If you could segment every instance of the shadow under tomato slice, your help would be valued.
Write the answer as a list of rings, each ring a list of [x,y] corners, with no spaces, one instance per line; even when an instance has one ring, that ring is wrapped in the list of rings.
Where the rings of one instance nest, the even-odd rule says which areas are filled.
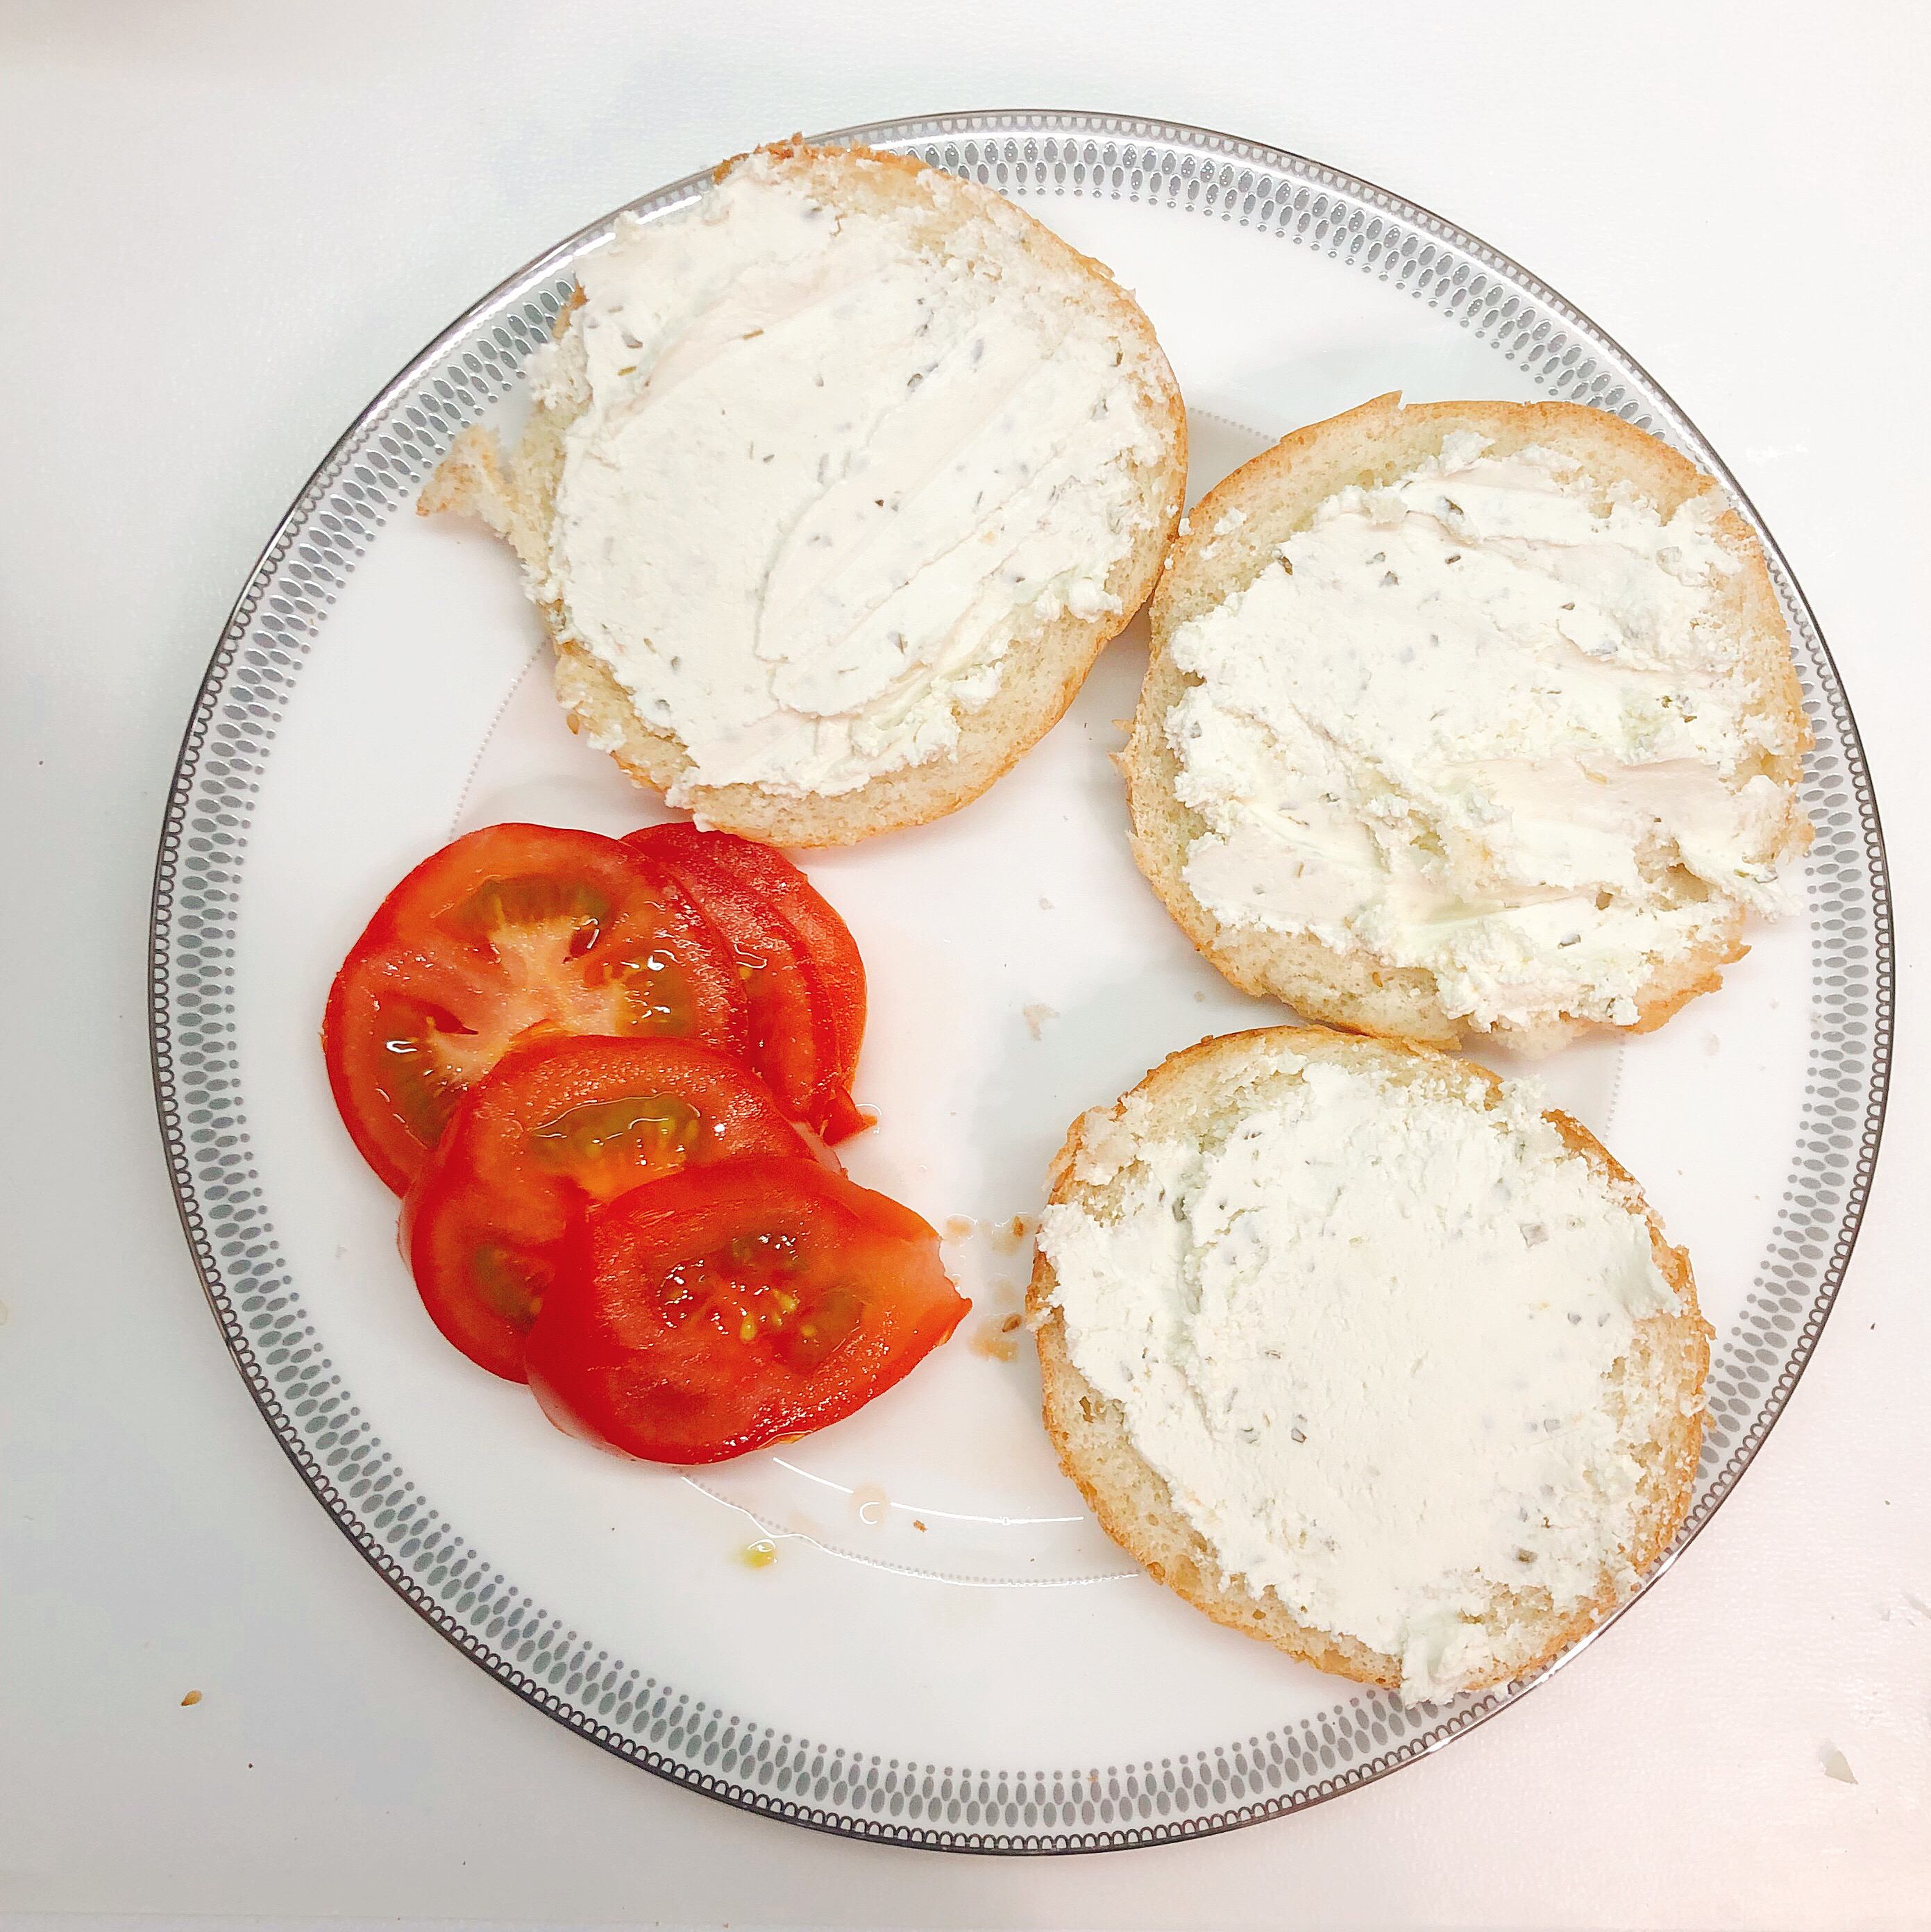
[[[891,1386],[952,1333],[971,1305],[955,1291],[940,1263],[937,1233],[912,1210],[806,1160],[753,1156],[688,1170],[589,1213],[572,1234],[526,1346],[529,1382],[557,1426],[623,1454],[681,1466],[717,1462],[842,1419]]]
[[[565,1239],[590,1207],[687,1169],[752,1153],[800,1156],[805,1144],[763,1086],[739,1063],[691,1042],[566,1036],[514,1048],[466,1091],[404,1200],[400,1242],[426,1308],[445,1336],[477,1364],[508,1380],[523,1380],[524,1339],[552,1286]]]
[[[852,1100],[851,1089],[864,1031],[866,1000],[864,970],[855,941],[838,914],[783,854],[734,834],[678,824],[649,827],[629,835],[623,842],[667,871],[733,947],[749,1000],[754,1065],[790,1111],[835,1143],[871,1124]]]
[[[727,944],[663,869],[613,838],[568,829],[506,824],[466,834],[419,865],[387,896],[345,961],[331,988],[322,1034],[331,1087],[346,1126],[370,1167],[397,1193],[406,1190],[466,1090],[514,1046],[543,1038],[581,1035],[691,1039],[736,1054],[748,1046],[748,1001]]]

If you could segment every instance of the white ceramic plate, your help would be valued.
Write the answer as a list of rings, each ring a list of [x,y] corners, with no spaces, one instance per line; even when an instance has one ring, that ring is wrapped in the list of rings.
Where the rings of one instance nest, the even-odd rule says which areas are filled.
[[[739,1804],[849,1834],[975,1850],[1070,1851],[1195,1835],[1301,1808],[1394,1769],[1513,1702],[1528,1684],[1418,1712],[1317,1673],[1208,1622],[1123,1561],[1060,1474],[1038,1420],[1036,1363],[981,1346],[1018,1298],[1030,1258],[994,1231],[1039,1204],[1046,1163],[1074,1113],[1115,1096],[1174,1048],[1279,1016],[1227,988],[1174,929],[1129,862],[1112,749],[1141,675],[1143,624],[1109,648],[1066,720],[985,799],[942,824],[810,864],[862,943],[874,995],[859,1091],[883,1123],[847,1150],[856,1177],[974,1232],[949,1246],[976,1311],[957,1340],[861,1415],[808,1440],[691,1479],[604,1456],[553,1431],[524,1392],[475,1370],[432,1330],[394,1248],[394,1202],[359,1162],[330,1104],[315,1032],[331,971],[384,890],[454,832],[511,818],[621,832],[661,813],[565,729],[548,693],[547,654],[507,552],[473,526],[410,514],[417,485],[463,424],[517,416],[520,372],[607,220],[517,274],[436,340],[355,422],[277,530],[218,646],[187,734],[157,873],[152,979],[156,1084],[183,1220],[226,1339],[277,1438],[340,1526],[421,1614],[526,1699],[626,1759]],[[1669,438],[1721,478],[1724,467],[1645,372],[1558,296],[1473,238],[1375,188],[1277,151],[1185,128],[1068,114],[994,114],[848,130],[1012,194],[1138,292],[1192,404],[1195,494],[1282,432],[1397,387],[1412,398],[1564,397],[1610,409]],[[1764,932],[1725,986],[1653,1038],[1574,1049],[1543,1070],[1553,1096],[1608,1139],[1693,1254],[1717,1343],[1705,1454],[1686,1540],[1726,1496],[1802,1371],[1848,1258],[1876,1150],[1890,1032],[1890,934],[1878,822],[1850,715],[1825,651],[1773,544],[1815,730],[1808,914]],[[635,204],[648,217],[688,202],[694,178]],[[753,1568],[743,1552],[769,1537],[778,1558]]]

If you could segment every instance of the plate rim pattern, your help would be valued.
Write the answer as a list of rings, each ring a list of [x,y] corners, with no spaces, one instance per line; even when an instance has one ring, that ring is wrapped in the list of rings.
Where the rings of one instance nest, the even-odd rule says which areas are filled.
[[[508,389],[559,310],[571,264],[627,213],[661,214],[695,197],[709,170],[631,202],[545,251],[439,334],[360,413],[278,524],[227,621],[196,695],[163,812],[149,931],[150,1044],[157,1113],[176,1204],[199,1280],[229,1352],[276,1439],[338,1528],[398,1594],[460,1650],[533,1706],[627,1761],[745,1810],[842,1835],[932,1850],[1018,1854],[1100,1851],[1207,1836],[1304,1809],[1393,1773],[1515,1703],[1615,1622],[1627,1604],[1541,1672],[1501,1690],[1411,1712],[1386,1693],[1356,1687],[1317,1716],[1155,1762],[1039,1768],[940,1768],[781,1733],[627,1666],[544,1610],[460,1537],[397,1466],[323,1356],[280,1254],[253,1169],[229,991],[255,774],[338,585],[394,507],[466,424]],[[1145,200],[1178,214],[1255,227],[1398,285],[1495,344],[1551,394],[1611,409],[1680,446],[1723,485],[1759,534],[1791,625],[1818,745],[1805,794],[1819,834],[1812,860],[1812,951],[1816,987],[1803,1127],[1770,1245],[1717,1375],[1696,1502],[1677,1542],[1630,1601],[1639,1600],[1725,1501],[1787,1402],[1810,1357],[1850,1262],[1878,1154],[1889,1078],[1894,956],[1888,873],[1876,802],[1843,682],[1788,562],[1732,475],[1662,387],[1597,326],[1516,262],[1440,217],[1371,183],[1282,149],[1178,122],[1091,112],[1012,109],[872,122],[811,138],[904,151],[1024,200],[1078,194]]]

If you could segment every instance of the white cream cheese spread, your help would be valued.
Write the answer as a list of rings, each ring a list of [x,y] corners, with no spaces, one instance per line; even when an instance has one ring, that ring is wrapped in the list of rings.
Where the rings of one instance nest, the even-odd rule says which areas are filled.
[[[1327,500],[1249,586],[1174,634],[1173,660],[1199,680],[1165,718],[1180,798],[1206,822],[1184,866],[1189,890],[1227,928],[1313,934],[1333,948],[1433,973],[1444,1010],[1485,1028],[1564,1015],[1627,1025],[1656,968],[1720,941],[1742,907],[1775,914],[1791,902],[1779,868],[1793,837],[1789,787],[1764,768],[1766,758],[1796,749],[1796,726],[1757,685],[1736,625],[1717,608],[1723,584],[1742,566],[1712,531],[1718,508],[1706,499],[1687,502],[1667,520],[1624,488],[1605,500],[1570,459],[1534,447],[1490,458],[1481,437],[1462,433],[1418,469],[1382,488],[1348,488]]]
[[[564,634],[607,666],[648,728],[680,740],[691,760],[679,788],[750,783],[791,794],[835,794],[953,750],[960,718],[994,692],[1009,647],[1066,610],[1089,619],[1117,608],[1106,582],[1147,523],[1138,468],[1162,460],[1162,445],[1108,314],[1040,268],[1014,225],[978,206],[976,192],[934,174],[917,201],[877,198],[835,208],[814,199],[807,181],[761,154],[739,164],[688,212],[652,224],[628,223],[581,268],[584,302],[538,372],[538,398],[570,416],[541,596],[561,608]]]
[[[1655,1259],[1645,1220],[1542,1118],[1533,1089],[1512,1083],[1498,1106],[1473,1075],[1455,1092],[1392,1086],[1383,1072],[1286,1055],[1262,1067],[1237,1122],[1204,1144],[1151,1133],[1143,1100],[1089,1138],[1075,1177],[1098,1186],[1119,1180],[1117,1211],[1103,1221],[1075,1202],[1048,1207],[1039,1229],[1072,1360],[1093,1386],[1121,1406],[1133,1443],[1232,1578],[1256,1593],[1271,1587],[1296,1618],[1399,1659],[1408,1701],[1445,1696],[1512,1654],[1507,1592],[1540,1587],[1560,1612],[1633,1580],[1627,1560],[1641,1470],[1633,1448],[1655,1422],[1637,1398],[1623,1411],[1606,1381],[1641,1318],[1680,1305]]]

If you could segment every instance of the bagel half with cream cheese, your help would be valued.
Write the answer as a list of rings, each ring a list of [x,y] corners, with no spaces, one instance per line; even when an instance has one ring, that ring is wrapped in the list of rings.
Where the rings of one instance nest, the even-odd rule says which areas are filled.
[[[474,514],[511,543],[557,650],[556,690],[574,730],[699,820],[779,845],[836,845],[940,818],[976,798],[1048,730],[1151,588],[1179,515],[1186,461],[1184,410],[1144,312],[1105,270],[991,190],[898,155],[789,142],[726,163],[693,206],[651,223],[630,220],[583,263],[574,299],[532,368],[535,406],[521,440],[506,454],[487,431],[466,431],[430,481],[418,508]]]
[[[1784,911],[1809,830],[1795,797],[1809,737],[1786,626],[1756,539],[1712,482],[1681,454],[1614,416],[1574,405],[1456,403],[1404,406],[1392,394],[1294,434],[1230,476],[1195,508],[1153,600],[1151,658],[1123,764],[1136,862],[1184,931],[1233,983],[1338,1026],[1449,1047],[1475,1034],[1540,1052],[1597,1027],[1644,1031],[1658,1026],[1742,955],[1745,913]]]
[[[1670,1246],[1632,1179],[1587,1131],[1534,1094],[1459,1058],[1314,1028],[1280,1027],[1209,1040],[1170,1058],[1119,1102],[1075,1121],[1055,1165],[1027,1299],[1042,1372],[1045,1423],[1064,1467],[1108,1534],[1156,1578],[1216,1620],[1324,1670],[1433,1702],[1537,1670],[1627,1598],[1673,1539],[1689,1508],[1701,1442],[1709,1340],[1686,1253]]]

